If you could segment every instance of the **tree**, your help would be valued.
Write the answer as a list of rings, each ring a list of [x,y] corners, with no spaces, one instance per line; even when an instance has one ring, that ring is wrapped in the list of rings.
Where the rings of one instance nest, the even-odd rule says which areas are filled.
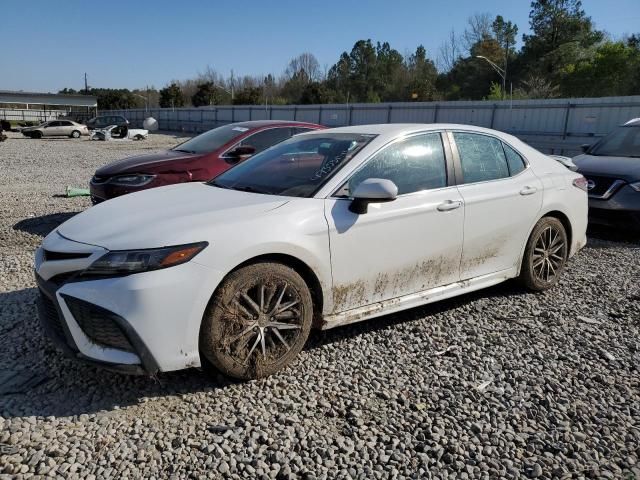
[[[204,106],[213,105],[217,103],[218,94],[217,89],[213,83],[214,82],[206,82],[198,85],[198,89],[194,95],[193,95],[191,100],[194,107],[199,107]]]
[[[409,79],[406,98],[417,101],[427,101],[434,100],[436,96],[436,92],[437,70],[433,61],[427,58],[426,49],[421,45],[417,47],[416,52],[409,57],[407,64]]]
[[[160,90],[160,98],[159,103],[162,108],[171,108],[180,107],[184,106],[184,98],[180,87],[177,82],[173,82],[168,86]]]
[[[237,105],[258,105],[263,103],[262,98],[262,89],[258,87],[247,86],[237,92],[234,98],[233,103]]]
[[[449,33],[447,38],[440,46],[438,58],[438,66],[441,71],[448,72],[453,68],[455,64],[461,57],[461,53],[462,53],[458,36],[456,34],[454,28]]]
[[[505,21],[501,15],[497,15],[492,25],[492,30],[496,41],[502,50],[503,52],[503,68],[505,79],[508,74],[509,59],[515,55],[515,38],[518,31],[518,27],[510,21]]]
[[[321,80],[321,71],[319,63],[315,56],[311,53],[305,52],[291,59],[285,71],[285,76],[289,79],[295,76],[297,76],[302,79],[305,83],[309,83],[313,81],[317,81]]]
[[[465,49],[470,50],[476,44],[486,38],[491,37],[492,27],[491,15],[487,13],[478,13],[467,18],[467,27],[462,35],[462,42]]]
[[[591,56],[583,58],[568,66],[562,79],[561,87],[563,92],[566,96],[603,96],[632,95],[640,93],[640,50],[622,41],[614,42],[608,41],[598,46]]]
[[[602,40],[604,36],[602,32],[595,30],[591,19],[584,11],[580,0],[536,0],[531,3],[531,9],[529,17],[532,34],[523,36],[524,45],[523,54],[527,68],[530,73],[543,75],[555,82],[559,81],[565,66],[574,62],[582,53],[584,49],[591,47]]]

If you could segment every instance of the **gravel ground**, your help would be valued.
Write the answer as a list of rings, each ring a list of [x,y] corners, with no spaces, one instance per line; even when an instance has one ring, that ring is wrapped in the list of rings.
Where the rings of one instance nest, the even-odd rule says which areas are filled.
[[[265,380],[236,383],[195,370],[160,375],[157,379],[123,376],[67,360],[44,338],[36,318],[36,291],[32,275],[33,251],[47,232],[63,219],[90,206],[87,198],[58,198],[66,185],[83,186],[97,166],[129,154],[164,148],[180,141],[172,135],[158,135],[139,143],[100,143],[83,140],[27,140],[13,134],[0,148],[0,478],[26,478],[33,476],[104,478],[363,478],[640,478],[640,242],[632,237],[602,232],[590,236],[588,247],[572,260],[559,285],[545,294],[531,294],[510,283],[445,302],[314,335],[296,363],[284,371]]]

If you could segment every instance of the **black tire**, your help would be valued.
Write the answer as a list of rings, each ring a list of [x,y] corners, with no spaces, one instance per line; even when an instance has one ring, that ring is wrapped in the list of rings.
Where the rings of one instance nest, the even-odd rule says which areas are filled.
[[[70,136],[70,137],[75,139],[80,138],[81,134],[81,132],[77,130],[73,130]]]
[[[144,138],[143,136],[138,134],[138,135],[135,136],[134,139],[140,141],[138,140],[142,140]]]
[[[565,228],[561,221],[553,217],[544,217],[537,223],[529,237],[522,262],[520,281],[528,288],[534,291],[544,291],[557,283],[566,265],[569,249],[568,238]]]
[[[36,131],[31,134],[31,138],[40,139],[44,136],[43,135],[42,132]]]
[[[208,362],[225,375],[245,380],[265,377],[280,370],[290,363],[301,351],[309,335],[313,316],[313,303],[308,287],[300,275],[289,267],[278,263],[260,262],[239,269],[228,276],[214,295],[205,313],[200,333],[200,351],[203,363]]]

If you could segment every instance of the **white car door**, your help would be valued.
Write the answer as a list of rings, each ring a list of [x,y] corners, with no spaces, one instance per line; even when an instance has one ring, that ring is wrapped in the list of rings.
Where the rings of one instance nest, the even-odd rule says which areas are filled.
[[[437,131],[406,137],[388,145],[371,157],[333,196],[325,201],[325,215],[328,221],[333,281],[333,313],[339,312],[458,281],[461,254],[464,211],[461,197],[451,177],[447,177],[447,164],[453,166],[446,137]],[[366,214],[351,213],[349,195],[359,183],[369,178],[382,178],[392,180],[398,188],[398,198],[387,203],[370,203]]]
[[[51,121],[42,127],[43,136],[54,136],[58,135],[57,130],[58,132],[59,126],[58,128],[59,122],[57,121]]]
[[[464,280],[509,269],[517,265],[531,227],[538,215],[542,204],[543,187],[541,182],[520,154],[497,137],[471,132],[450,132],[449,136],[458,168],[458,188],[465,205],[464,238],[461,266],[461,279]]]

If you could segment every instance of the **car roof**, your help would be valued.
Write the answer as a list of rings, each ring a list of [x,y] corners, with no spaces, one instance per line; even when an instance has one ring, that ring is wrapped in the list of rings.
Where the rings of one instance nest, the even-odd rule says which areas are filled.
[[[374,124],[332,128],[327,130],[310,132],[306,132],[305,135],[310,135],[332,133],[341,133],[366,134],[384,136],[399,136],[419,132],[434,130],[463,130],[474,131],[479,133],[496,134],[505,134],[495,130],[471,125],[440,123],[422,124],[415,123],[411,124]]]
[[[282,120],[254,120],[250,121],[236,122],[232,124],[235,126],[239,126],[251,129],[260,128],[271,126],[292,126],[309,127],[318,128],[323,126],[317,124],[305,122]]]

